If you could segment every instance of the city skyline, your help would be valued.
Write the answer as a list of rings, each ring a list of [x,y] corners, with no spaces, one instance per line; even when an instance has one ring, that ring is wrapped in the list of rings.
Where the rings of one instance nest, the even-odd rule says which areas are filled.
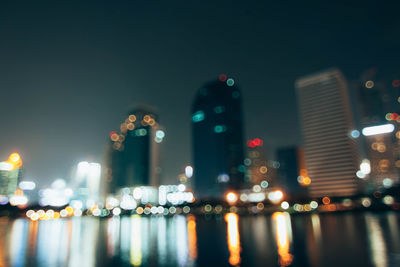
[[[166,130],[165,150],[167,154],[165,164],[167,183],[175,180],[182,167],[191,163],[190,141],[190,103],[195,91],[205,81],[216,78],[222,72],[233,78],[244,89],[243,96],[245,138],[260,136],[272,151],[276,146],[300,144],[300,137],[291,133],[299,131],[293,83],[297,77],[334,66],[339,67],[350,81],[356,78],[366,69],[376,66],[388,83],[397,78],[396,51],[400,41],[397,33],[396,6],[376,6],[367,2],[362,6],[334,4],[323,10],[319,5],[297,4],[288,10],[279,4],[234,4],[222,1],[212,4],[213,8],[180,2],[175,3],[185,6],[195,20],[190,20],[184,14],[174,11],[167,3],[113,6],[103,3],[89,8],[84,5],[74,6],[78,12],[73,11],[71,6],[54,3],[50,5],[40,4],[21,6],[3,1],[0,11],[1,32],[7,42],[0,43],[1,71],[0,86],[5,93],[0,106],[2,114],[8,114],[3,119],[3,138],[0,142],[1,157],[5,158],[12,152],[19,152],[25,160],[27,178],[38,180],[41,185],[50,184],[54,178],[68,178],[71,167],[83,160],[101,161],[109,132],[117,127],[117,123],[131,104],[143,102],[158,107]],[[154,14],[148,17],[141,16],[139,11]],[[162,48],[151,45],[158,42],[165,44]],[[321,41],[316,44],[314,35]],[[167,27],[165,21],[171,22]]]

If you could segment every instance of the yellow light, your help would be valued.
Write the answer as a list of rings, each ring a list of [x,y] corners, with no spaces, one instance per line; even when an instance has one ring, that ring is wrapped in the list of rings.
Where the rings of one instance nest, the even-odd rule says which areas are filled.
[[[12,153],[9,157],[7,161],[5,162],[8,163],[9,163],[13,165],[13,170],[20,167],[21,165],[22,167],[22,161],[20,155],[17,153]]]
[[[304,177],[303,182],[304,185],[309,185],[311,183],[311,179],[308,177]]]
[[[230,265],[236,266],[240,264],[241,260],[240,254],[241,250],[240,243],[240,239],[238,225],[238,215],[234,213],[227,213],[225,216],[225,221],[227,222],[228,246],[230,254],[229,261]]]
[[[228,203],[233,204],[238,200],[238,198],[237,194],[233,192],[230,192],[226,194],[226,199]]]
[[[292,263],[293,257],[293,255],[289,253],[289,238],[287,226],[287,219],[285,215],[285,213],[279,212],[275,212],[272,216],[273,220],[275,221],[276,229],[276,238],[277,242],[280,266],[288,266]]]
[[[129,115],[128,120],[131,122],[135,122],[136,120],[136,116],[132,114],[133,115]]]

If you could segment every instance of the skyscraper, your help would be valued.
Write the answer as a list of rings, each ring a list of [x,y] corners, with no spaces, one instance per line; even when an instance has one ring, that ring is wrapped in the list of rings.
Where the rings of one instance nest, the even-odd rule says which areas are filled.
[[[161,171],[159,164],[159,146],[165,136],[165,132],[161,128],[156,114],[150,107],[140,106],[131,110],[122,124],[121,123],[119,134],[115,131],[110,132],[111,146],[108,162],[109,167],[105,172],[105,179],[109,184],[110,191],[114,193],[119,189],[126,187],[130,187],[146,185],[157,186],[159,182],[159,175]]]
[[[0,196],[9,196],[13,194],[17,189],[18,185],[18,181],[20,181],[22,177],[22,161],[20,155],[17,153],[13,153],[9,156],[8,161],[0,162]]]
[[[370,69],[364,73],[357,82],[358,102],[360,108],[359,117],[359,123],[362,128],[367,130],[367,135],[363,134],[361,140],[365,146],[366,157],[363,161],[364,165],[369,164],[370,166],[364,174],[361,169],[358,175],[362,178],[368,181],[371,190],[375,190],[378,187],[388,187],[393,183],[399,183],[400,157],[400,144],[399,146],[400,133],[398,133],[398,126],[400,121],[400,117],[397,113],[398,105],[397,97],[389,92],[387,84],[391,83],[378,79],[377,69]],[[393,131],[382,131],[378,129],[393,128]]]
[[[356,176],[358,162],[357,157],[357,148],[354,140],[350,137],[350,133],[353,129],[353,121],[351,113],[347,84],[343,75],[338,69],[330,69],[325,71],[301,78],[296,81],[297,92],[302,129],[307,170],[311,181],[309,188],[310,195],[314,197],[327,196],[344,196],[356,194],[359,188],[358,182]]]
[[[195,194],[200,197],[221,198],[226,190],[239,188],[244,181],[245,166],[243,165],[244,155],[243,148],[244,144],[243,135],[243,126],[241,106],[241,95],[238,87],[234,84],[234,80],[223,75],[219,75],[219,80],[206,83],[197,93],[192,108],[192,126]]]

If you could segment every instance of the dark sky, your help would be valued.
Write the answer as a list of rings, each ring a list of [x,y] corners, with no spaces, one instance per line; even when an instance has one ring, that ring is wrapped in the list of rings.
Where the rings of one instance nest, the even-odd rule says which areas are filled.
[[[132,103],[146,103],[156,107],[167,133],[163,146],[164,182],[173,182],[183,165],[191,162],[190,106],[195,92],[203,83],[215,78],[222,72],[234,78],[243,92],[246,138],[262,137],[271,156],[276,146],[296,144],[301,142],[293,80],[297,77],[331,67],[339,67],[349,79],[353,79],[369,68],[376,67],[390,79],[399,74],[400,52],[400,5],[393,1],[345,1],[338,3],[291,1],[229,1],[225,0],[177,1],[109,1],[0,1],[0,116],[1,120],[0,159],[5,160],[12,151],[21,152],[25,164],[27,179],[35,179],[44,185],[56,177],[68,178],[72,166],[82,160],[100,161],[103,157],[109,131],[118,129]]]

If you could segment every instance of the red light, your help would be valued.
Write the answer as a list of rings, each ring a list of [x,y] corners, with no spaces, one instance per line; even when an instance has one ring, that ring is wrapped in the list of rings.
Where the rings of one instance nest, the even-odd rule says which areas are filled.
[[[117,134],[115,131],[112,131],[109,133],[110,137]]]
[[[394,87],[400,87],[400,80],[393,80],[392,85]]]
[[[260,138],[256,138],[253,140],[248,140],[247,142],[247,146],[253,148],[258,146],[262,146],[263,144],[263,140],[259,139]]]
[[[399,114],[395,113],[393,113],[390,115],[390,119],[393,120],[397,120],[399,118]]]
[[[219,77],[219,79],[221,82],[225,82],[227,80],[227,76],[224,74],[220,74]]]

